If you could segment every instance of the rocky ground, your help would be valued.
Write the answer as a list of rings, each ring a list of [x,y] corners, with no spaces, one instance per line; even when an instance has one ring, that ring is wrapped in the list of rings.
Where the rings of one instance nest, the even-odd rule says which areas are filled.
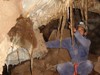
[[[67,51],[68,50],[60,49],[62,50],[58,49],[49,49],[49,52],[48,53],[44,58],[40,59],[34,59],[33,62],[34,60],[33,67],[32,73],[34,73],[32,75],[59,75],[57,71],[56,70],[55,65],[57,65],[57,64],[70,61],[70,57]],[[10,66],[8,74],[7,74],[6,70],[6,66],[3,75],[31,75],[30,64],[30,63],[29,59],[28,61],[25,61],[15,66]],[[89,59],[92,60],[93,64],[94,63],[98,60],[97,59],[98,56],[91,54],[90,53]],[[93,71],[92,72],[90,75],[99,75],[97,72]]]
[[[58,49],[49,49],[49,51],[47,55],[41,59],[33,59],[34,63],[33,64],[33,71],[32,69],[33,73],[32,75],[58,75],[58,72],[57,74],[56,69],[53,68],[56,64],[66,62],[70,60],[69,54],[68,54],[67,50],[61,49],[62,50]],[[10,75],[31,75],[30,68],[30,62],[28,61],[26,61],[22,63],[17,65],[17,66],[13,68],[13,71],[12,69],[10,73],[12,74]],[[6,75],[8,74],[4,74],[7,72],[3,72],[5,73],[2,75]]]

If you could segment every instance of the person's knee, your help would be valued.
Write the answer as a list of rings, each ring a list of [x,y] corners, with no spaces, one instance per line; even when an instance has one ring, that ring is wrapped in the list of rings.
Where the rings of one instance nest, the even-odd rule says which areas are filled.
[[[57,70],[61,70],[65,68],[69,68],[73,67],[73,64],[69,62],[65,63],[59,64],[57,66]]]
[[[87,60],[87,61],[80,63],[79,67],[78,68],[78,73],[81,75],[81,74],[85,75],[91,73],[93,68],[93,65],[91,61]]]
[[[90,68],[92,70],[93,69],[93,65],[91,61],[87,60],[86,63],[87,68]]]
[[[57,66],[57,70],[60,74],[61,75],[66,75],[67,74],[72,75],[72,74],[74,71],[73,64],[72,64],[68,62],[69,63],[58,64]]]
[[[60,71],[66,67],[64,66],[68,65],[65,63],[61,63],[63,64],[58,64],[57,66],[57,70]]]
[[[84,69],[88,74],[92,72],[93,66],[92,62],[88,60],[87,60],[84,67],[86,67]]]
[[[57,71],[61,71],[63,67],[63,64],[58,64],[57,67]]]

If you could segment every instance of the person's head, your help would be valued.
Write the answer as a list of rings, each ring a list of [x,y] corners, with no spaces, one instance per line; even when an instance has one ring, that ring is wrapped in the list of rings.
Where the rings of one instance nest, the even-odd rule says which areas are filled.
[[[79,22],[79,24],[77,28],[77,29],[80,33],[82,36],[87,35],[87,31],[88,29],[86,25],[85,26],[84,22]]]

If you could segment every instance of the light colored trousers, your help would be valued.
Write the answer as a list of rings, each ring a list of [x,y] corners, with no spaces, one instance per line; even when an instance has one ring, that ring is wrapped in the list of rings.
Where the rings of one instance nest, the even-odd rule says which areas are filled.
[[[58,64],[57,67],[57,71],[58,71],[60,75],[74,75],[74,64],[73,66],[72,62],[68,62],[66,63]],[[80,63],[79,64],[77,70],[78,74],[83,75],[89,75],[87,74],[91,73],[91,72],[93,68],[93,66],[91,62],[92,61],[86,60],[88,61],[84,61]]]

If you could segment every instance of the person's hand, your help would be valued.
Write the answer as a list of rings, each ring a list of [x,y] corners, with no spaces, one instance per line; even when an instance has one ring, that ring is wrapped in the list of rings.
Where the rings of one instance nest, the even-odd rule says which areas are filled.
[[[73,28],[73,32],[75,33],[76,32],[76,28],[74,26]],[[69,25],[69,29],[71,29],[71,25]]]
[[[74,26],[73,30],[74,34],[76,32],[76,28]]]

